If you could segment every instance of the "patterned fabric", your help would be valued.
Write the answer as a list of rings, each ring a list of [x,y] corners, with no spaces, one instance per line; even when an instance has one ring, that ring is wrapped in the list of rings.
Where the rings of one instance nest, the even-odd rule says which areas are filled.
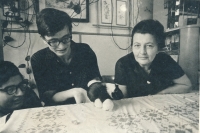
[[[80,43],[76,43],[72,41],[71,45],[72,55],[72,59],[69,65],[64,64],[48,47],[37,52],[32,56],[31,61],[33,72],[41,99],[45,102],[46,105],[53,105],[53,103],[51,99],[54,94],[61,91],[67,90],[72,88],[79,87],[86,89],[87,87],[87,83],[91,80],[97,77],[101,77],[100,74],[95,53],[92,50],[87,44]],[[69,103],[75,103],[74,99],[70,99]],[[60,103],[63,104],[65,103]]]
[[[150,67],[151,71],[148,75],[144,70],[136,61],[134,57],[133,53],[131,53],[119,59],[116,64],[115,69],[115,82],[118,84],[122,85],[126,85],[129,97],[132,97],[143,96],[151,94],[155,94],[164,89],[172,85],[173,85],[173,80],[178,78],[184,75],[184,72],[180,66],[168,55],[161,52],[157,54]]]
[[[38,108],[15,111],[11,116],[11,117],[6,124],[1,125],[1,118],[0,121],[0,132],[11,133],[15,132],[16,133],[199,133],[199,92],[195,93],[179,94],[155,95],[132,98],[113,101],[115,105],[113,111],[105,111],[101,109],[94,107],[93,103],[88,103],[72,105],[54,106]]]

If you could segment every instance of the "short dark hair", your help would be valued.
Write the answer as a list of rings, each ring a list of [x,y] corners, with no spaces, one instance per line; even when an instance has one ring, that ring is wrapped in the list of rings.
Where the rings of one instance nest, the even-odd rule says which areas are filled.
[[[149,20],[143,20],[141,21],[137,24],[136,25],[133,29],[132,32],[132,40],[133,42],[133,37],[135,33],[137,33],[146,34],[146,33],[150,34],[154,36],[158,44],[157,44],[160,50],[161,49],[164,47],[165,47],[165,37],[164,28],[163,26],[159,21],[151,19],[147,19]]]
[[[47,36],[52,36],[56,34],[56,33],[60,31],[66,26],[68,26],[70,33],[72,29],[72,21],[70,17],[66,12],[62,11],[52,8],[46,8],[42,10],[38,13],[36,17],[36,22],[38,30],[38,32],[42,37]]]
[[[6,61],[0,61],[0,86],[1,86],[5,83],[12,77],[17,75],[21,76],[22,79],[23,77],[18,68],[18,67],[15,66],[12,62]]]

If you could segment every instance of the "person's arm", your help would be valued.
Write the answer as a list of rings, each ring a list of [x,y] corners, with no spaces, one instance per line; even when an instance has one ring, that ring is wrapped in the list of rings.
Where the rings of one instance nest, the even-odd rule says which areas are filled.
[[[77,104],[79,103],[83,103],[87,102],[87,93],[85,89],[81,88],[73,88],[68,90],[55,93],[52,98],[53,102],[57,103],[65,101],[70,98],[74,98]]]
[[[127,98],[128,96],[127,92],[126,77],[125,79],[126,75],[126,74],[123,63],[121,60],[118,60],[115,66],[115,79],[114,80],[115,82],[118,86],[121,91],[122,91],[124,98]]]
[[[124,96],[124,98],[127,98],[128,97],[127,92],[127,86],[125,85],[120,85],[118,84],[119,89],[121,90]]]
[[[46,73],[46,65],[45,61],[46,61],[45,57],[46,53],[42,52],[37,52],[39,53],[35,53],[31,58],[31,64],[33,72],[34,79],[35,79],[39,94],[39,96],[44,103],[47,104],[51,104],[52,100],[51,100],[53,95],[58,92],[54,89],[50,89],[54,86],[54,82],[51,77],[52,77],[51,73],[47,74]]]
[[[165,70],[165,75],[167,79],[170,79],[173,83],[173,85],[168,87],[165,89],[159,92],[159,94],[163,94],[176,93],[185,93],[189,92],[192,87],[191,84],[190,80],[185,73],[179,64],[172,59],[171,56],[162,53],[162,54],[159,55],[162,57],[162,61],[165,63],[161,64],[163,69],[164,72]]]
[[[105,83],[106,85],[107,90],[108,94],[112,97],[112,92],[114,92],[115,88],[115,84],[111,83]],[[123,98],[127,98],[127,89],[126,85],[121,85],[117,84],[119,89],[120,89],[123,94]]]
[[[185,74],[179,78],[173,80],[174,84],[174,85],[167,88],[159,92],[158,94],[164,94],[179,93],[188,93],[191,89],[192,86],[190,81],[186,74]]]
[[[96,55],[92,49],[88,46],[87,53],[87,62],[88,60],[87,65],[89,66],[88,69],[87,76],[88,74],[88,79],[89,79],[88,83],[92,80],[101,80],[101,77],[99,69]]]

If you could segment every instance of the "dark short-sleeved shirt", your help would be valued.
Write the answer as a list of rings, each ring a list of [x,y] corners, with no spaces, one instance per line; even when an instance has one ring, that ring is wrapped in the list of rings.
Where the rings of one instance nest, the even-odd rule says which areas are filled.
[[[53,105],[52,97],[55,93],[73,88],[79,87],[83,88],[87,90],[87,83],[91,80],[97,77],[101,78],[97,62],[97,59],[95,54],[91,48],[87,44],[81,43],[76,43],[72,41],[71,43],[72,59],[69,65],[67,65],[60,60],[49,48],[45,48],[37,52],[32,56],[31,61],[33,72],[38,89],[41,98],[45,103],[47,105]],[[72,101],[68,103],[76,103],[73,99]],[[65,103],[60,103],[63,104],[67,104]]]
[[[131,53],[119,59],[116,64],[115,69],[115,83],[122,85],[126,85],[127,89],[128,97],[135,97],[155,94],[167,88],[168,87],[174,85],[173,80],[178,78],[184,75],[184,72],[180,66],[168,55],[165,53],[161,52],[156,55],[156,56],[151,64],[150,68],[151,70],[149,74],[147,74],[144,70],[138,63],[135,59],[133,53]]]

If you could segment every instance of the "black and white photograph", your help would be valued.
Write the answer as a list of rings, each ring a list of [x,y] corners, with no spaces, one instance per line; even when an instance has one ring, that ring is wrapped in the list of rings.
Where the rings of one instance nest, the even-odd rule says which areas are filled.
[[[0,133],[199,133],[199,100],[200,78],[200,0],[0,0],[0,122]]]

